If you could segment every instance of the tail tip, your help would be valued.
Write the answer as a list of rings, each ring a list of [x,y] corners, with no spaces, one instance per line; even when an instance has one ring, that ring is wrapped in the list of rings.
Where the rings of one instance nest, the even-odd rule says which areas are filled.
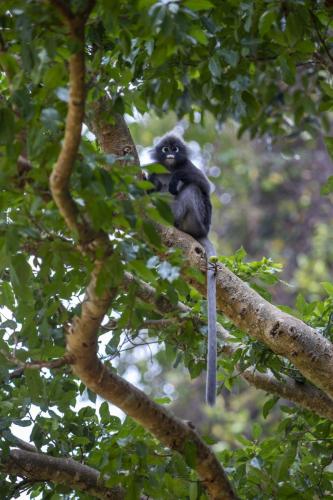
[[[213,392],[207,392],[206,397],[206,402],[209,406],[213,407],[215,405],[216,399],[215,391]]]

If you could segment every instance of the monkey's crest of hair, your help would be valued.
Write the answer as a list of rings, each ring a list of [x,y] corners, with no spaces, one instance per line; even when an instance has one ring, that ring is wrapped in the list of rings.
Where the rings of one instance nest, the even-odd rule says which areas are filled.
[[[167,134],[160,139],[156,145],[151,151],[151,153],[153,160],[157,161],[163,165],[170,167],[172,163],[173,167],[182,166],[187,161],[190,152],[188,148],[181,138],[175,134]],[[169,157],[173,157],[173,161],[167,161]]]

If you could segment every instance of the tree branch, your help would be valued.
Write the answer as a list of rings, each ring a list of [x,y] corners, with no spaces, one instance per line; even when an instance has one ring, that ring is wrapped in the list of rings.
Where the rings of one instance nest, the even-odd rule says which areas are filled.
[[[38,452],[37,448],[32,444],[25,441],[17,437],[8,430],[6,431],[9,432],[10,432],[10,442],[13,443],[14,443],[14,445],[23,450],[36,453]]]
[[[220,463],[213,452],[202,440],[194,429],[175,416],[165,408],[155,403],[141,391],[114,373],[108,370],[106,366],[101,363],[97,356],[97,341],[96,332],[108,308],[111,298],[109,290],[100,295],[96,291],[96,284],[99,274],[103,272],[103,262],[98,262],[96,266],[86,293],[86,299],[82,305],[81,316],[76,318],[69,330],[67,341],[68,352],[74,357],[73,371],[89,389],[117,406],[142,425],[168,447],[184,455],[189,442],[195,447],[196,457],[196,464],[195,468],[198,474],[212,499],[232,499],[236,497]]]
[[[306,382],[302,383],[281,373],[278,380],[272,373],[262,373],[249,367],[240,375],[249,383],[260,389],[291,401],[304,408],[313,412],[320,416],[333,421],[333,402],[323,391]]]
[[[275,394],[292,402],[323,417],[333,421],[333,402],[324,392],[308,383],[300,383],[292,378],[282,374],[279,380],[272,373],[261,373],[252,366],[243,371],[238,365],[239,371],[239,375],[250,384],[269,393]],[[165,314],[177,310],[179,315],[185,314],[192,318],[191,309],[180,301],[176,306],[169,301],[167,297],[160,298],[156,295],[156,291],[152,286],[137,279],[129,273],[125,271],[124,284],[127,289],[134,281],[137,287],[136,294],[144,302],[153,304],[161,314]],[[218,354],[221,356],[231,357],[237,349],[237,345],[229,343],[230,334],[221,324],[217,323],[217,330],[218,340],[223,344],[218,346]]]
[[[71,56],[69,60],[69,95],[68,110],[66,120],[64,140],[56,163],[50,177],[50,187],[53,198],[69,229],[76,233],[83,244],[95,240],[97,236],[86,220],[81,215],[77,206],[71,196],[69,189],[70,178],[77,155],[81,139],[81,133],[85,110],[85,60],[84,53],[85,31],[85,24],[86,16],[81,16],[75,17],[65,2],[61,0],[52,0],[52,2],[58,9],[68,22],[71,30],[71,35],[78,47],[76,51]],[[93,2],[89,2],[89,7],[92,8]]]
[[[224,266],[219,264],[217,274],[217,306],[234,324],[253,338],[266,344],[272,351],[289,359],[294,366],[310,381],[325,392],[333,400],[333,346],[328,340],[302,321],[280,310],[266,300]],[[182,249],[188,260],[189,264],[205,273],[206,263],[203,249],[199,243],[190,236],[172,227],[159,227],[162,240],[167,246],[174,246]],[[188,280],[200,293],[205,294],[205,286],[190,278]]]
[[[9,378],[12,379],[21,377],[25,369],[39,369],[44,368],[55,369],[72,363],[72,358],[67,355],[63,356],[63,357],[48,361],[40,360],[35,360],[31,362],[22,362],[13,357],[7,358],[10,361],[17,364],[21,366],[9,374]]]
[[[94,102],[88,115],[90,116],[89,123],[104,153],[111,153],[117,156],[121,157],[125,155],[131,156],[134,164],[139,164],[139,159],[137,151],[124,118],[120,113],[112,114],[112,109],[110,109],[110,99],[104,98]],[[120,162],[125,165],[126,161]]]
[[[119,500],[123,500],[125,496],[124,490],[120,487],[116,487],[108,488],[103,486],[103,482],[99,476],[99,472],[92,468],[77,462],[71,459],[52,457],[42,453],[34,452],[18,449],[12,449],[8,456],[0,456],[1,461],[0,470],[8,474],[17,475],[40,481],[51,481],[57,484],[63,484],[75,490],[82,491],[91,496],[103,499]]]
[[[309,11],[312,22],[318,38],[320,43],[324,50],[328,58],[329,62],[329,69],[332,74],[333,71],[333,57],[326,43],[325,39],[322,34],[321,35],[320,29],[318,26],[318,21],[316,16],[312,10],[310,9]]]

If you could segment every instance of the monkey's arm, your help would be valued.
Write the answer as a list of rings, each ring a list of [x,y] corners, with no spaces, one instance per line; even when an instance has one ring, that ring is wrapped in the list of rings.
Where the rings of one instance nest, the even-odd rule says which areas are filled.
[[[154,184],[155,185],[155,189],[150,190],[149,192],[169,192],[169,185],[171,177],[171,174],[165,173],[167,174],[158,174],[154,173],[149,175],[148,180]]]
[[[153,185],[154,183],[155,188],[151,189],[148,191],[149,193],[157,191],[161,191],[162,187],[162,182],[158,179],[158,175],[154,173],[148,176],[148,181],[150,181]]]
[[[184,185],[193,184],[197,185],[204,194],[209,196],[210,190],[209,183],[204,174],[198,169],[189,163],[186,167],[175,171],[172,175],[169,186],[169,190],[172,195],[177,195],[180,190],[178,185],[180,180]]]

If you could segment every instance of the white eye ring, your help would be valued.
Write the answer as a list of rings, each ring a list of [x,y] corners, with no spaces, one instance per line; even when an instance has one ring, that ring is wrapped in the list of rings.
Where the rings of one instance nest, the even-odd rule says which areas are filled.
[[[163,154],[164,153],[167,153],[169,150],[170,149],[166,146],[165,145],[162,149]]]
[[[179,148],[176,146],[175,145],[172,149],[174,153],[175,151],[175,153],[179,152]]]

